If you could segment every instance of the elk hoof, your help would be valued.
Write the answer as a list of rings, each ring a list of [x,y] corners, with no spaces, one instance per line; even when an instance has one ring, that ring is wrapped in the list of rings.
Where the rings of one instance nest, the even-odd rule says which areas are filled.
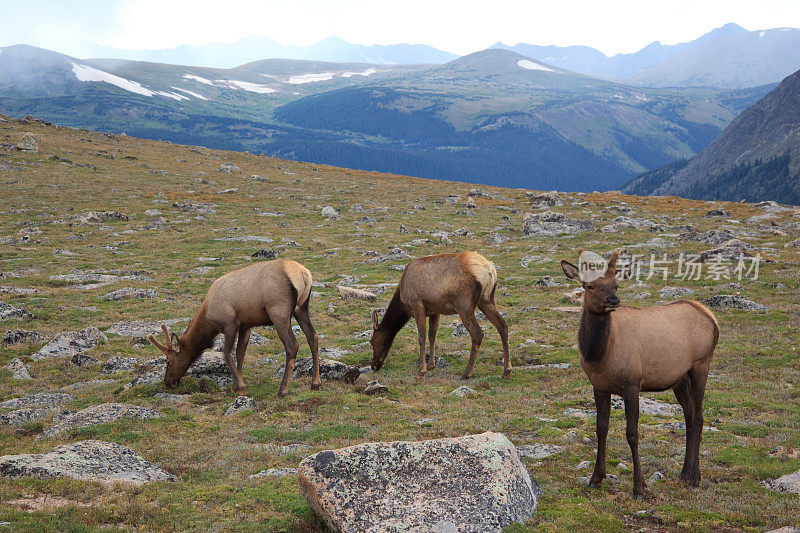
[[[280,399],[280,398],[284,398],[287,394],[287,392],[279,391],[276,396],[276,397]]]
[[[431,371],[435,369],[435,363],[431,364],[428,364],[427,369],[427,371]]]
[[[422,371],[418,372],[417,378],[420,380],[424,380],[426,376],[426,372]]]
[[[242,396],[246,395],[246,387],[244,386],[238,387],[240,386],[235,386],[233,389],[234,394],[238,396]]]
[[[635,493],[634,496],[635,499],[638,500],[644,500],[644,494],[642,493]]]
[[[602,480],[598,481],[591,480],[587,483],[588,487],[595,489],[600,488],[602,483]]]
[[[507,379],[509,378],[512,371],[511,369],[507,369],[509,370],[505,370],[502,377],[505,379]]]
[[[472,376],[472,374],[470,374],[464,373],[461,377],[460,379],[463,380],[467,380],[471,378]]]
[[[320,389],[321,385],[321,383],[319,382],[312,382],[311,384],[311,388],[312,390],[316,390]]]

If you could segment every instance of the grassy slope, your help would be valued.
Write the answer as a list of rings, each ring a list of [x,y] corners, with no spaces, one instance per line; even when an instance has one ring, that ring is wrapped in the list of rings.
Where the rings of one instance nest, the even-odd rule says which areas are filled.
[[[42,136],[41,154],[10,153],[0,159],[23,170],[0,172],[4,201],[0,218],[0,254],[0,271],[34,270],[0,278],[0,284],[41,289],[41,295],[0,297],[3,301],[27,307],[37,318],[26,324],[3,322],[3,329],[31,329],[48,335],[93,325],[102,329],[119,320],[176,318],[192,315],[213,278],[248,263],[258,244],[214,241],[216,237],[244,234],[272,236],[282,255],[305,263],[317,280],[335,282],[342,274],[362,276],[362,283],[396,282],[400,274],[385,263],[365,263],[365,253],[426,236],[415,232],[468,228],[472,235],[453,238],[455,244],[408,247],[413,256],[468,249],[478,250],[497,264],[500,278],[496,301],[509,320],[515,370],[509,380],[500,379],[500,340],[490,324],[471,386],[477,392],[459,400],[447,394],[459,385],[469,339],[451,337],[451,317],[443,319],[437,346],[451,366],[434,371],[423,384],[415,379],[416,334],[404,329],[379,376],[364,375],[355,386],[326,381],[320,391],[310,391],[308,377],[294,381],[288,398],[275,400],[279,380],[272,377],[283,349],[272,330],[261,331],[270,341],[250,348],[243,373],[251,396],[267,404],[263,411],[223,419],[232,395],[191,380],[182,381],[182,391],[193,393],[189,405],[162,409],[164,419],[144,422],[120,422],[64,434],[52,440],[34,441],[49,419],[20,431],[0,428],[0,449],[5,454],[49,451],[57,444],[88,438],[121,442],[179,477],[179,482],[121,489],[71,481],[0,480],[0,519],[19,531],[96,530],[318,530],[322,527],[301,498],[295,478],[249,480],[247,476],[264,468],[294,466],[309,453],[366,441],[437,438],[491,430],[503,432],[517,444],[540,442],[565,444],[565,452],[528,464],[545,492],[533,521],[510,530],[760,530],[784,525],[800,514],[800,498],[765,490],[758,482],[800,469],[800,460],[766,455],[777,446],[800,450],[800,415],[796,390],[800,377],[797,349],[797,254],[782,247],[789,238],[762,233],[752,243],[773,243],[775,263],[764,266],[760,281],[744,281],[744,295],[774,308],[765,315],[730,310],[717,312],[722,331],[705,406],[707,423],[720,429],[703,435],[701,488],[690,491],[677,480],[683,453],[683,432],[655,429],[656,419],[642,415],[640,435],[645,476],[661,469],[667,478],[651,486],[645,502],[631,500],[631,472],[615,467],[621,459],[630,463],[621,412],[613,410],[608,469],[620,480],[593,491],[577,480],[588,472],[573,467],[594,457],[594,422],[564,416],[566,407],[593,409],[591,388],[579,365],[574,346],[578,315],[553,312],[568,287],[540,288],[533,283],[546,273],[563,280],[556,260],[574,257],[577,246],[601,250],[642,242],[653,235],[645,231],[552,238],[523,237],[521,216],[528,208],[521,190],[495,190],[513,199],[511,203],[479,198],[474,217],[457,213],[464,208],[435,202],[448,194],[467,194],[467,184],[391,176],[273,159],[30,124],[0,123],[0,142],[16,142],[25,130]],[[702,217],[710,204],[680,199],[591,194],[567,196],[567,207],[557,209],[601,225],[618,215],[610,206],[618,199],[632,204],[639,216],[711,229],[718,223]],[[372,355],[353,334],[369,329],[370,303],[340,300],[334,287],[316,289],[311,311],[324,346],[350,348],[344,362],[365,364]],[[27,357],[40,346],[18,345],[0,350],[0,400],[105,376],[62,360],[31,362],[32,382],[13,381],[5,367],[13,357]],[[49,280],[50,275],[101,268],[149,270],[155,283],[121,283],[89,291],[74,291]],[[122,390],[129,377],[122,373],[114,384],[77,390],[72,409],[116,400],[151,406],[161,385]],[[113,354],[149,359],[159,355],[155,347],[130,345],[128,338],[113,337],[90,353],[104,360]],[[89,210],[120,210],[131,219],[91,225],[54,224],[60,217]],[[123,286],[154,287],[162,294],[158,300],[107,302],[96,297]],[[67,506],[27,513],[8,500],[45,495],[67,498]],[[200,221],[171,206],[173,202],[214,202],[217,212]],[[623,283],[622,301],[654,304],[662,281],[650,281],[648,299],[629,299],[644,289]],[[365,214],[349,211],[353,204],[390,207],[372,224],[360,221]],[[361,395],[364,381],[378,377],[392,391],[381,398]],[[170,222],[164,230],[144,230],[147,209],[159,209]],[[747,204],[724,204],[738,220],[763,212]],[[702,298],[724,291],[705,280],[687,283]],[[500,245],[485,244],[484,235],[504,226],[511,241]],[[572,362],[570,369],[527,370],[525,363]],[[319,213],[326,204],[342,210],[341,221],[325,221]],[[49,154],[98,167],[96,172],[48,159]],[[530,252],[552,258],[523,268],[519,259]],[[303,442],[310,448],[280,454],[273,445]],[[283,218],[258,217],[253,209],[286,212]],[[228,160],[243,169],[233,174],[216,172]],[[677,249],[696,252],[709,246],[686,242]],[[41,229],[20,245],[20,230]],[[213,266],[205,276],[187,272],[197,266]],[[54,249],[70,249],[76,257],[54,257]],[[430,416],[439,422],[423,428],[414,422]],[[280,248],[283,238],[297,241],[298,247]],[[117,156],[112,160],[94,155],[102,149]],[[671,392],[647,395],[672,402]],[[265,175],[269,183],[251,181],[250,174]],[[227,187],[239,187],[237,194],[217,195]],[[197,172],[207,172],[206,183],[197,182]],[[542,344],[519,347],[529,337]],[[376,305],[385,305],[390,295],[383,294]],[[165,169],[166,177],[147,173]],[[401,223],[412,233],[399,234]]]

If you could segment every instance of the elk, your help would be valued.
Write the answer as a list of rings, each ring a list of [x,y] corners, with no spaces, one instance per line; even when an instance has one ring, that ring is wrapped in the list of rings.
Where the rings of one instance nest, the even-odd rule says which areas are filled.
[[[167,343],[162,344],[151,334],[149,340],[166,355],[166,368],[164,383],[169,387],[175,386],[203,351],[211,347],[216,336],[220,333],[224,334],[223,356],[233,378],[233,390],[235,394],[244,395],[246,388],[240,373],[252,327],[273,325],[286,350],[286,362],[284,375],[277,396],[282,397],[287,394],[298,350],[298,343],[291,327],[291,316],[295,317],[308,341],[313,359],[312,390],[320,387],[318,344],[318,336],[310,320],[309,306],[312,278],[309,270],[293,260],[278,259],[257,263],[225,274],[213,283],[189,325],[180,337],[169,331],[166,325],[161,325]],[[236,364],[231,353],[236,340]]]
[[[441,315],[458,315],[471,337],[472,345],[469,360],[462,379],[467,379],[471,377],[480,345],[484,334],[474,315],[476,307],[482,311],[499,332],[502,341],[504,356],[504,377],[508,377],[512,371],[508,341],[508,325],[496,308],[494,297],[497,280],[497,274],[494,265],[478,253],[469,251],[455,254],[441,254],[418,258],[409,262],[403,273],[398,286],[380,323],[377,310],[372,312],[373,332],[371,340],[373,351],[372,369],[378,371],[383,365],[396,335],[412,316],[415,320],[418,331],[420,357],[418,378],[424,378],[427,370],[435,369],[435,341]],[[428,337],[430,348],[426,366],[426,317],[429,321]]]
[[[606,441],[610,416],[611,394],[619,395],[624,399],[626,422],[626,437],[631,450],[634,467],[634,497],[641,500],[644,496],[644,480],[638,448],[639,393],[643,391],[663,391],[671,388],[682,408],[686,424],[686,441],[685,456],[680,478],[691,486],[698,486],[700,481],[699,451],[703,422],[702,406],[710,365],[719,336],[719,326],[712,312],[700,303],[690,300],[680,300],[664,305],[642,308],[620,306],[616,291],[618,287],[616,269],[619,252],[615,251],[611,255],[604,273],[598,272],[599,278],[589,282],[582,280],[578,267],[566,261],[561,261],[562,270],[568,278],[580,281],[585,290],[578,334],[578,345],[581,356],[580,362],[593,387],[596,410],[597,455],[593,473],[588,483],[590,487],[598,488],[606,475]]]

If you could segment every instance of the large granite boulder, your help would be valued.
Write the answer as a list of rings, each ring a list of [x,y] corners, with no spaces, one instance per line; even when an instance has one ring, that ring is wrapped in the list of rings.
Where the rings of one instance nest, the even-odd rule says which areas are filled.
[[[764,485],[773,490],[789,493],[800,494],[800,470],[780,477],[774,480],[767,480]]]
[[[65,332],[58,335],[50,342],[30,356],[35,361],[50,358],[70,357],[76,354],[87,352],[96,346],[101,342],[107,342],[108,338],[95,327],[89,327],[77,332]]]
[[[552,236],[564,234],[573,234],[581,232],[589,232],[593,231],[593,223],[590,221],[577,220],[568,218],[565,214],[551,211],[546,211],[535,214],[526,213],[523,218],[523,232],[525,235],[542,236]]]
[[[340,380],[349,383],[354,383],[360,375],[360,371],[357,367],[346,364],[342,362],[321,357],[319,364],[320,378],[328,380]],[[313,359],[310,357],[297,359],[292,373],[292,378],[295,379],[301,376],[311,376],[313,372]],[[285,363],[275,371],[274,376],[277,378],[282,378],[285,372]]]
[[[71,429],[81,428],[110,422],[121,419],[137,419],[144,420],[161,417],[157,411],[134,405],[118,403],[107,403],[92,406],[59,419],[58,423],[41,433],[40,438],[49,438]]]
[[[309,504],[332,530],[345,532],[481,532],[500,531],[511,522],[525,522],[533,516],[540,492],[537,484],[523,464],[513,444],[502,434],[488,432],[482,434],[417,442],[390,442],[368,443],[315,454],[302,461],[297,470],[301,491]]]
[[[174,476],[149,462],[132,450],[119,444],[93,440],[88,440],[57,446],[51,453],[39,454],[8,455],[0,457],[0,476],[9,478],[32,477],[40,479],[63,477],[86,481],[117,481],[138,484],[155,481],[176,481]]]

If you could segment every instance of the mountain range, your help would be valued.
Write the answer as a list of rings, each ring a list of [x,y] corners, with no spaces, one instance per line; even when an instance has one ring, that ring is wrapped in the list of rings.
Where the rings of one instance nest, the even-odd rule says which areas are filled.
[[[746,200],[753,201],[770,199],[785,203],[800,204],[800,70],[782,81],[780,85],[736,118],[717,139],[695,157],[687,161],[680,161],[637,177],[624,187],[624,192],[639,194],[675,195],[697,199]]]

